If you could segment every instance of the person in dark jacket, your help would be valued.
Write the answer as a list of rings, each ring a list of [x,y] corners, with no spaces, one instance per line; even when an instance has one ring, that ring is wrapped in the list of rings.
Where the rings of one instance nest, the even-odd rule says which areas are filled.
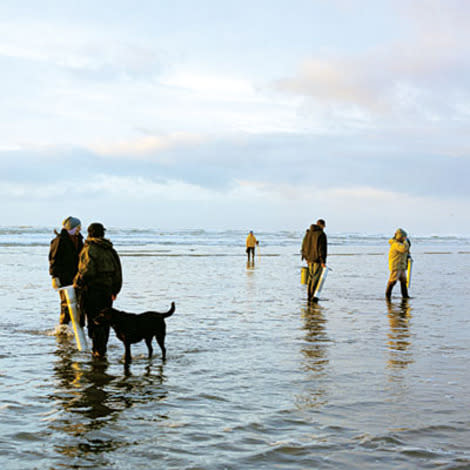
[[[316,224],[312,224],[306,233],[302,242],[301,253],[302,259],[306,260],[309,267],[308,290],[308,301],[316,302],[319,300],[313,296],[322,272],[322,269],[326,267],[327,249],[327,237],[324,231],[326,224],[323,219],[319,219]]]
[[[87,319],[88,335],[92,341],[92,351],[94,356],[103,358],[106,354],[109,335],[109,326],[95,325],[94,319],[105,307],[111,307],[122,286],[122,272],[120,259],[111,242],[104,237],[106,228],[100,223],[92,223],[88,228],[88,235],[79,259],[78,271],[74,280],[74,286],[78,289],[81,309],[85,314]]]
[[[75,276],[77,272],[79,256],[80,252],[83,247],[83,238],[80,232],[81,227],[81,223],[79,219],[74,217],[68,217],[62,222],[63,227],[60,233],[55,231],[56,237],[50,242],[49,259],[49,272],[52,277],[52,285],[55,290],[61,287],[72,285]],[[61,301],[60,324],[69,324],[70,318],[64,291],[59,291]]]

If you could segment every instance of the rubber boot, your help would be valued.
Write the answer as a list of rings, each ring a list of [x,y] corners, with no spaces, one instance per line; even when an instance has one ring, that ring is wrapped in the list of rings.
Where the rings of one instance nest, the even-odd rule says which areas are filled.
[[[387,285],[386,291],[385,294],[386,299],[390,301],[391,299],[392,290],[394,286],[396,283],[396,281],[392,282],[389,282]]]
[[[402,281],[400,282],[402,298],[407,299],[409,298],[408,292],[407,285],[406,281]]]
[[[108,337],[109,339],[109,326],[95,326],[93,333],[93,346],[92,348],[93,356],[100,358],[104,358],[106,356]]]
[[[310,283],[309,281],[307,291],[308,289],[308,302],[312,302],[315,303],[319,300],[313,295],[315,290],[313,287],[314,287],[311,282]]]

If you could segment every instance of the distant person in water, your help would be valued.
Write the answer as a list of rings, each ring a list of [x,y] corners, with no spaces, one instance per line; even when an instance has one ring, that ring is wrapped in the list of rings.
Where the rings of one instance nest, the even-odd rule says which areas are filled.
[[[81,222],[78,218],[72,217],[67,217],[62,223],[62,228],[60,233],[55,231],[56,237],[50,242],[49,259],[49,272],[52,277],[52,285],[54,289],[72,285],[75,276],[78,268],[79,255],[83,247],[83,237],[80,232],[81,228]],[[63,291],[59,291],[61,306],[59,323],[65,325],[70,322],[70,318],[65,294]]]
[[[389,240],[390,247],[389,252],[389,263],[390,275],[387,286],[385,295],[387,300],[390,300],[393,288],[397,281],[400,281],[401,291],[402,297],[405,299],[409,298],[407,286],[407,278],[406,273],[410,249],[410,243],[407,234],[402,228],[397,229],[393,238]]]
[[[246,251],[248,258],[248,262],[250,262],[250,255],[251,257],[251,261],[254,262],[255,251],[255,247],[260,244],[259,243],[259,242],[254,235],[253,231],[250,231],[247,237],[246,242]]]
[[[326,267],[327,251],[327,237],[324,231],[326,224],[323,219],[319,219],[316,223],[311,225],[307,231],[302,242],[301,251],[301,257],[307,261],[309,269],[308,285],[308,300],[312,302],[316,302],[319,300],[314,295],[316,288],[321,276],[322,270]]]
[[[84,247],[80,255],[78,271],[73,284],[79,291],[80,305],[81,309],[86,315],[87,321],[88,335],[92,340],[92,350],[93,356],[103,358],[106,354],[109,335],[109,326],[95,325],[94,319],[105,307],[111,307],[122,286],[122,273],[120,259],[111,242],[104,237],[106,228],[100,223],[92,223],[88,228],[88,236],[85,242]]]

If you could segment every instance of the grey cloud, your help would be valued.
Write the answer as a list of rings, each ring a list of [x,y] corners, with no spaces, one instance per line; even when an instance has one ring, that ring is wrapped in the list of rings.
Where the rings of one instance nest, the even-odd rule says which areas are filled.
[[[379,136],[368,139],[363,136],[313,136],[271,135],[267,136],[246,136],[241,139],[228,139],[199,145],[192,149],[173,149],[161,152],[165,157],[165,164],[158,157],[142,160],[131,157],[100,157],[82,148],[51,154],[28,152],[1,152],[0,167],[3,181],[8,181],[50,184],[62,181],[90,181],[97,175],[144,178],[154,182],[176,180],[222,191],[229,188],[238,180],[284,185],[311,185],[312,189],[368,187],[420,196],[470,197],[470,187],[467,180],[470,173],[470,155],[456,156],[433,149],[433,141],[425,148],[411,137],[398,144],[390,137]]]

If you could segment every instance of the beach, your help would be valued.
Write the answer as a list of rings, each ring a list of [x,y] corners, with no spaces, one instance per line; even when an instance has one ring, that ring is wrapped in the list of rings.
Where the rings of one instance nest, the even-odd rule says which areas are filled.
[[[56,335],[60,300],[51,286],[47,256],[52,233],[51,227],[0,227],[0,466],[6,469],[41,468],[103,468],[132,469],[149,467],[183,469],[274,469],[348,468],[355,469],[470,468],[469,330],[470,237],[411,236],[414,266],[410,300],[402,303],[397,285],[390,304],[383,299],[388,276],[388,236],[372,234],[329,234],[329,274],[318,305],[308,306],[306,288],[300,281],[302,232],[254,232],[260,243],[253,266],[247,266],[244,244],[247,232],[231,230],[217,232],[200,230],[109,229],[108,235],[122,259],[124,284],[114,308],[136,313],[148,310],[166,311],[174,300],[177,312],[167,320],[167,359],[163,364],[158,346],[149,362],[145,342],[132,346],[133,362],[126,373],[123,362],[124,347],[111,331],[107,361],[92,360],[90,353],[77,351],[72,335]]]

